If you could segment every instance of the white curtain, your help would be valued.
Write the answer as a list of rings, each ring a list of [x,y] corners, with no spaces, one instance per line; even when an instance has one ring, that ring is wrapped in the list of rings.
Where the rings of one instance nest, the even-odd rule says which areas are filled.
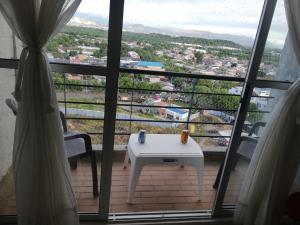
[[[18,111],[15,128],[15,134],[13,154],[13,168],[15,184],[18,224],[23,225],[74,225],[79,224],[74,193],[72,189],[70,171],[64,150],[63,137],[54,86],[52,81],[51,72],[46,54],[43,48],[49,39],[55,35],[59,30],[72,16],[80,4],[80,0],[0,0],[0,9],[10,27],[24,44],[25,47],[21,53],[14,95],[18,103]]]
[[[288,25],[289,31],[289,37],[290,37],[293,44],[294,52],[297,59],[299,66],[300,64],[300,10],[300,1],[298,0],[285,0],[285,8]]]
[[[252,158],[242,186],[234,216],[234,220],[236,224],[251,225],[255,224],[260,225],[275,225],[281,223],[282,216],[285,212],[287,196],[290,190],[300,162],[300,79],[298,79],[281,98],[276,105],[260,139],[259,140]],[[291,38],[295,55],[300,63],[300,0],[285,0],[286,11],[289,28],[289,32],[288,37]]]

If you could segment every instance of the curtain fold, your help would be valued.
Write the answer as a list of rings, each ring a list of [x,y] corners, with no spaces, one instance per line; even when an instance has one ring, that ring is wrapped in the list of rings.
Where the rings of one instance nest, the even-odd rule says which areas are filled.
[[[0,10],[10,27],[26,47],[22,50],[16,79],[14,95],[18,103],[18,111],[15,128],[15,135],[13,153],[13,169],[15,184],[18,224],[25,225],[48,225],[79,224],[76,205],[76,200],[71,183],[71,175],[64,148],[62,131],[55,91],[47,56],[43,48],[49,39],[55,35],[59,30],[72,17],[82,0],[0,0]]]
[[[249,166],[242,186],[233,220],[236,224],[251,225],[276,225],[281,223],[282,217],[286,209],[286,200],[294,180],[300,161],[300,77],[296,82],[290,87],[277,103],[258,143],[256,147]],[[299,64],[300,62],[300,0],[285,0],[286,14],[289,27],[288,37],[292,40],[294,52]]]
[[[296,57],[299,65],[300,65],[300,11],[299,13],[300,7],[300,1],[296,0],[286,0],[284,1],[285,5],[285,9],[287,20],[289,30],[288,30],[290,38],[292,41],[293,46]]]

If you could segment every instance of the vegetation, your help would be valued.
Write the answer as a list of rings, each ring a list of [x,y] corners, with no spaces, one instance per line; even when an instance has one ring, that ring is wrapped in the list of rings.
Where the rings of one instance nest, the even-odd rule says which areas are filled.
[[[186,73],[191,72],[186,65],[205,65],[205,55],[212,55],[221,60],[234,57],[245,62],[250,59],[251,49],[226,40],[213,40],[201,38],[185,37],[174,37],[169,35],[157,34],[144,34],[124,31],[121,46],[121,57],[128,57],[128,51],[135,51],[143,61],[157,61],[163,63],[167,71],[182,73]],[[233,116],[239,105],[240,97],[228,94],[229,89],[236,86],[241,86],[241,84],[236,82],[222,81],[172,77],[167,77],[174,86],[175,90],[187,92],[195,91],[197,94],[184,93],[178,94],[178,97],[165,98],[164,101],[168,103],[186,107],[193,106],[192,113],[198,112],[202,109],[229,110],[227,113]],[[47,46],[47,50],[56,58],[68,59],[75,56],[82,54],[82,46],[96,47],[98,49],[93,51],[91,55],[99,59],[107,55],[107,31],[92,28],[76,27],[66,26]],[[160,83],[150,83],[147,76],[140,74],[131,74],[121,73],[119,77],[119,95],[133,93],[133,91],[127,89],[133,88],[149,90],[156,90],[151,92],[142,90],[134,91],[134,95],[145,96],[149,96],[163,92],[162,87]],[[89,88],[90,93],[98,93],[98,88],[105,85],[105,81],[99,81],[92,76],[85,76],[83,80],[70,79],[66,79],[63,74],[54,73],[53,78],[56,87],[59,92],[63,91],[65,85],[69,92],[79,93],[83,92],[86,84],[95,86]],[[117,122],[119,132],[129,132],[128,129],[132,132],[136,132],[142,128],[154,133],[178,133],[183,128],[183,124],[174,128],[165,128],[155,127],[141,123],[133,123],[129,125],[127,122]],[[194,58],[185,61],[185,65],[181,66],[177,63],[175,63],[173,58],[165,54],[157,54],[157,51],[175,49],[182,55],[188,48],[185,44],[194,45],[203,50],[194,51]],[[75,121],[70,121],[70,125],[79,130],[86,131],[101,130],[103,125],[102,121]],[[278,64],[280,52],[273,49],[266,49],[263,58],[263,63],[274,66]],[[253,122],[261,119],[263,114],[258,112],[253,112],[258,110],[255,104],[251,102],[247,120]],[[103,111],[104,109],[102,105],[74,104],[68,104],[69,107]],[[134,111],[134,115],[150,119],[158,119],[155,115]],[[130,111],[124,107],[118,107],[117,113],[130,114]],[[91,101],[91,98],[78,98],[67,98],[71,101]],[[205,121],[210,121],[213,117],[201,115],[197,119]],[[265,71],[260,70],[258,76],[269,80],[269,78]],[[197,130],[198,134],[203,134],[207,131],[202,126]],[[101,142],[101,137],[96,135],[92,139],[97,143]],[[115,142],[120,143],[126,139],[117,137]],[[136,43],[130,47],[129,43]]]

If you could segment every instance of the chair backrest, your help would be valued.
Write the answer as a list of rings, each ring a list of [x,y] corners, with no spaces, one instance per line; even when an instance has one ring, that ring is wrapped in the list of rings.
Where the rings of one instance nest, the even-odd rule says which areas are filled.
[[[17,116],[17,105],[14,99],[9,98],[5,100],[7,106],[11,109],[15,116],[16,114]]]
[[[9,98],[5,100],[7,106],[11,109],[15,116],[16,114],[17,116],[17,105],[14,99],[10,98]],[[66,132],[67,132],[67,126],[64,114],[63,112],[59,111],[60,113],[60,117],[63,128],[63,131]]]
[[[66,132],[67,132],[67,125],[64,114],[62,111],[59,111],[60,115],[61,122],[63,127],[63,131]]]
[[[252,136],[252,134],[257,134],[257,133],[259,129],[259,127],[265,127],[266,123],[264,122],[258,122],[254,123],[254,124],[249,133],[249,136]]]

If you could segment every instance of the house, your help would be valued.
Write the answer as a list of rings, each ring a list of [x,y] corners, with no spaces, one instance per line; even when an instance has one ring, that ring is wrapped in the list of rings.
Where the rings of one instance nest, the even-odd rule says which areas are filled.
[[[130,51],[129,50],[128,55],[132,60],[138,60],[136,61],[140,60],[140,58],[139,54],[134,51]]]
[[[240,95],[242,93],[243,87],[239,86],[235,87],[233,87],[227,91],[229,92],[227,93],[231,94]]]
[[[161,81],[160,77],[156,76],[152,76],[146,75],[145,78],[145,80],[149,82],[150,83],[159,83]]]
[[[178,108],[175,108],[167,107],[165,112],[166,114],[166,118],[168,119],[180,121],[186,121],[188,117],[188,111]],[[172,107],[177,105],[171,105]]]
[[[83,80],[83,75],[80,75],[67,73],[66,76],[67,80]]]
[[[88,56],[92,56],[94,52],[95,51],[100,49],[99,47],[87,46],[78,46],[78,48],[80,48],[82,52],[82,54]]]
[[[163,82],[161,82],[162,90],[169,91],[173,91],[174,89],[174,85],[172,84],[167,83]]]

